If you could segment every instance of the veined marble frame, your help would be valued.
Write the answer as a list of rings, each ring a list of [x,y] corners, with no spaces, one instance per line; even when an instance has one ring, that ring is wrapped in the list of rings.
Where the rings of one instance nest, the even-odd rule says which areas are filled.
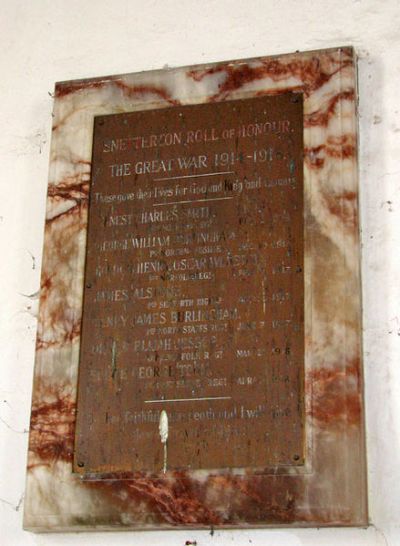
[[[56,84],[37,342],[33,392],[24,520],[25,529],[38,532],[61,531],[290,526],[363,526],[368,524],[364,436],[358,207],[356,58],[351,46],[333,49],[66,82]],[[274,467],[261,473],[247,470],[174,472],[153,476],[142,474],[98,480],[82,480],[72,473],[72,464],[88,203],[94,116],[100,115],[253,97],[294,90],[304,95],[305,338],[306,464],[302,467]]]

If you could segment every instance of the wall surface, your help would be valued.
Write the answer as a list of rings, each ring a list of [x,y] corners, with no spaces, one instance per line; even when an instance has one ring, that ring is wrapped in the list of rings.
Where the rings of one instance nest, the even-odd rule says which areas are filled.
[[[2,103],[0,146],[2,198],[0,204],[0,283],[0,358],[2,375],[0,381],[0,533],[2,545],[171,545],[183,545],[188,541],[197,541],[198,546],[218,544],[262,546],[400,545],[400,368],[398,363],[400,340],[399,228],[400,201],[400,113],[398,86],[400,75],[400,5],[398,0],[318,0],[250,0],[246,2],[223,0],[152,1],[126,0],[39,0],[29,3],[18,0],[0,0],[0,32],[2,37],[0,94]],[[52,104],[51,94],[55,81],[155,69],[167,65],[174,66],[330,47],[353,44],[359,56],[360,120],[360,171],[363,260],[364,334],[369,493],[371,527],[367,529],[260,530],[256,531],[193,532],[45,535],[33,535],[22,531],[22,513],[39,281],[42,248]]]

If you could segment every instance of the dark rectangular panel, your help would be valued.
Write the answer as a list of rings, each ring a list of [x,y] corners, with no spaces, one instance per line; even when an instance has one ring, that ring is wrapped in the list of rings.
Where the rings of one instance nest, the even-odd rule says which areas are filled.
[[[95,117],[80,364],[74,470],[83,474],[172,469],[262,468],[272,465],[296,465],[304,463],[303,397],[304,363],[303,196],[303,95],[288,93],[249,99]],[[160,436],[160,418],[164,429]]]

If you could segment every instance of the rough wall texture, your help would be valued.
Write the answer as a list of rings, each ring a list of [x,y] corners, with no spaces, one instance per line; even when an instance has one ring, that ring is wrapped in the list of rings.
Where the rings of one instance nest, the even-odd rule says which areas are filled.
[[[169,2],[88,1],[83,4],[74,0],[38,1],[31,5],[21,1],[2,0],[0,26],[4,44],[0,57],[3,78],[0,83],[3,110],[0,118],[3,128],[0,138],[3,194],[0,206],[0,232],[2,255],[0,274],[3,289],[0,296],[0,350],[3,375],[0,384],[0,516],[3,544],[181,544],[196,540],[198,544],[227,544],[316,545],[347,544],[374,545],[399,543],[400,499],[400,400],[398,390],[400,375],[397,359],[400,341],[398,230],[400,119],[397,92],[400,40],[399,36],[400,8],[396,0],[386,2],[329,0],[325,2],[285,1],[251,1],[244,4],[237,1]],[[183,532],[107,535],[34,536],[21,531],[21,508],[23,501],[27,439],[37,308],[52,107],[50,95],[54,81],[159,68],[168,63],[174,66],[335,46],[353,44],[359,56],[361,209],[363,252],[364,308],[364,335],[371,527],[367,530],[325,530],[216,532],[213,536],[205,532]]]

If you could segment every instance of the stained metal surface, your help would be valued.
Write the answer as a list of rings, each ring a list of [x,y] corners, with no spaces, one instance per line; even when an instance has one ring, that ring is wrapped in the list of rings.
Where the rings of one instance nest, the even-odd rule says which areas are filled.
[[[82,474],[183,469],[262,468],[273,465],[302,465],[304,457],[304,414],[303,399],[304,357],[303,110],[301,94],[287,93],[273,96],[105,116],[95,119],[79,376],[74,470]]]

